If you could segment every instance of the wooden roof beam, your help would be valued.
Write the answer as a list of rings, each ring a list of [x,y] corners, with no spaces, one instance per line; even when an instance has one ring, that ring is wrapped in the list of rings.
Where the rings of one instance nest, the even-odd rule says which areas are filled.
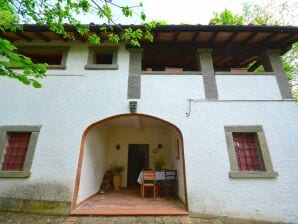
[[[52,39],[48,37],[44,34],[40,32],[34,32],[35,35],[42,40],[46,42],[50,42],[51,40]]]
[[[172,42],[173,43],[177,42],[178,37],[180,33],[179,32],[175,32]]]
[[[235,33],[231,33],[233,34],[224,42],[221,44],[227,45],[231,44],[234,39],[239,35],[239,32],[233,32]]]
[[[256,32],[253,32],[245,39],[241,42],[239,44],[245,45],[249,43],[249,41],[253,39],[257,34],[259,32],[254,31]]]
[[[77,31],[74,31],[73,33],[75,40],[78,40],[83,43],[84,42],[86,41],[84,37]]]
[[[25,40],[30,42],[33,40],[27,36],[22,32],[16,32],[15,34]]]
[[[198,37],[199,37],[200,33],[201,32],[196,32],[193,37],[191,41],[192,43],[195,42]]]
[[[56,37],[57,37],[61,40],[65,42],[69,41],[69,39],[68,38],[64,38],[62,35],[55,33]]]
[[[285,44],[296,35],[293,33],[289,35],[280,40],[279,39],[279,43],[281,46]],[[271,44],[274,45],[274,43]]]
[[[207,41],[206,45],[212,45],[217,36],[218,36],[219,32],[213,32],[209,40]]]
[[[265,38],[259,42],[257,43],[261,45],[265,43],[271,39],[275,38],[278,34],[279,33],[273,33],[269,35]]]
[[[242,65],[242,67],[244,66],[239,63],[246,58],[245,56],[243,57],[236,57],[233,59],[227,62],[227,65],[228,63],[230,67],[235,67],[233,66],[237,67],[235,66],[241,67]]]
[[[11,42],[12,42],[16,41],[12,38],[6,36],[5,33],[0,32],[0,37],[7,40]]]

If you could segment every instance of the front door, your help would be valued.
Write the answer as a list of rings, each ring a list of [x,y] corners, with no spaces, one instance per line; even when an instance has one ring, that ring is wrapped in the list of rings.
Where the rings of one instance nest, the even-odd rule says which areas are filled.
[[[136,186],[138,185],[137,181],[139,174],[142,169],[148,169],[149,167],[149,144],[129,144],[128,151],[128,165],[127,182],[127,186]]]

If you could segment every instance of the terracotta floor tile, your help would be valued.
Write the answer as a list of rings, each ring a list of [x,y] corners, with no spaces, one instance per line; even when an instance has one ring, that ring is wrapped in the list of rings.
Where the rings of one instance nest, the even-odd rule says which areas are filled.
[[[139,189],[133,188],[126,188],[119,191],[115,191],[104,194],[99,194],[95,195],[86,201],[81,204],[75,209],[70,213],[73,215],[184,215],[188,214],[188,213],[184,206],[180,201],[171,199],[172,200],[167,200],[164,198],[157,198],[154,201],[153,198],[147,197],[143,200],[140,196]]]

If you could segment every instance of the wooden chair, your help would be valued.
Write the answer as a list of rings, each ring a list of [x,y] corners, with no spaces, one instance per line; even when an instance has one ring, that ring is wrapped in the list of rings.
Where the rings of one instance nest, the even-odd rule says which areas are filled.
[[[169,194],[171,194],[176,200],[177,192],[177,170],[166,170],[165,173],[165,179],[164,186],[167,200],[169,198]]]
[[[141,193],[141,197],[144,199],[146,189],[149,188],[153,188],[153,196],[155,201],[156,199],[156,180],[155,171],[142,171],[142,180]]]

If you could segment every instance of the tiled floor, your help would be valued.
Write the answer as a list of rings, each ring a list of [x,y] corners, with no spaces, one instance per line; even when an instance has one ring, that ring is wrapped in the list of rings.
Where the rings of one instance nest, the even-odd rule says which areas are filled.
[[[140,196],[140,189],[132,188],[133,189],[128,188],[126,189],[122,189],[119,191],[115,191],[103,194],[99,194],[95,195],[86,201],[82,203],[75,209],[71,213],[71,215],[184,215],[188,214],[188,213],[184,206],[180,201],[171,199],[167,200],[164,198],[157,198],[154,201],[152,197],[147,197],[143,200]]]

